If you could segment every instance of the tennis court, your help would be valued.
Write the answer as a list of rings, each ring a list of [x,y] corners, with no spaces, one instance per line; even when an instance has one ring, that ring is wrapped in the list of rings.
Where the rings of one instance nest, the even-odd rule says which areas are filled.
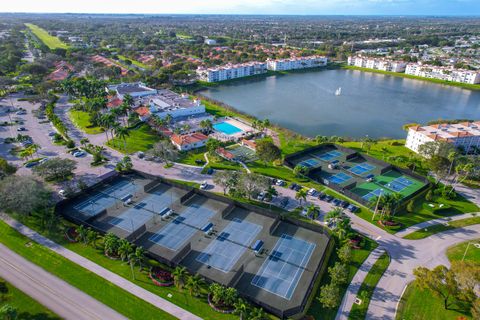
[[[228,149],[231,153],[235,155],[236,158],[244,162],[250,162],[254,161],[258,159],[255,152],[247,147],[240,145],[235,145]]]
[[[262,228],[261,226],[247,221],[236,218],[234,218],[223,230],[217,238],[211,242],[204,252],[200,253],[196,259],[198,261],[223,272],[229,272],[238,260],[256,237]]]
[[[180,215],[156,233],[149,238],[149,240],[159,245],[175,251],[182,247],[184,243],[190,239],[194,234],[197,231],[203,227],[215,214],[215,212],[207,208],[202,207],[197,204],[192,204]]]
[[[139,203],[137,203],[119,216],[110,218],[109,223],[130,232],[132,232],[148,221],[153,218],[154,214],[157,214],[166,208],[171,207],[171,204],[180,198],[180,194],[174,191],[173,187],[169,189],[157,189]]]
[[[284,298],[290,300],[304,271],[305,267],[309,261],[315,248],[315,244],[291,236],[283,233],[281,237],[277,242],[271,254],[266,260],[257,274],[252,280],[251,284]]]
[[[308,168],[317,166],[320,162],[317,160],[312,158],[303,161],[298,164],[298,165],[308,167]]]
[[[328,162],[341,156],[342,154],[341,152],[336,150],[332,150],[332,151],[327,152],[320,155],[317,157],[324,161]]]
[[[413,184],[413,182],[405,177],[404,176],[400,176],[402,177],[397,178],[389,183],[385,184],[386,187],[396,192],[399,192],[403,190]]]
[[[340,172],[335,175],[330,177],[328,180],[333,183],[337,184],[341,184],[351,179],[352,177],[342,172]]]
[[[360,163],[362,164],[358,164],[348,170],[349,171],[357,175],[361,175],[374,169],[376,167],[368,163]]]
[[[379,188],[377,189],[376,189],[363,196],[362,198],[368,201],[372,198],[377,197],[386,193],[383,189]]]
[[[126,179],[121,179],[110,184],[107,188],[101,188],[96,190],[98,193],[92,196],[90,196],[81,202],[73,206],[74,209],[79,211],[88,216],[94,216],[103,210],[113,206],[117,200],[124,196],[128,194],[133,194],[139,190],[140,186]]]

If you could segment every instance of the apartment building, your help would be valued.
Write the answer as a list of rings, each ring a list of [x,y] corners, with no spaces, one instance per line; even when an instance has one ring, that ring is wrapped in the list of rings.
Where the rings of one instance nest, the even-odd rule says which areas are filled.
[[[112,85],[107,86],[106,91],[109,92],[115,92],[117,97],[122,100],[127,93],[134,98],[140,98],[157,94],[157,90],[147,87],[145,83],[141,82],[135,82],[133,83],[123,83]]]
[[[428,65],[423,65],[419,63],[411,63],[406,66],[405,74],[407,74],[421,77],[438,79],[448,81],[464,83],[471,84],[480,84],[480,71],[474,70],[455,69],[451,67],[434,66]]]
[[[451,143],[456,147],[465,150],[465,152],[473,152],[475,148],[480,148],[480,121],[473,122],[465,122],[454,124],[439,124],[423,126],[415,126],[409,128],[405,146],[418,154],[420,146],[427,142],[441,141]]]
[[[267,61],[267,69],[274,71],[283,71],[301,69],[317,67],[326,66],[328,61],[327,57],[321,56],[309,56],[305,57],[298,57],[283,59],[275,59],[277,60],[269,59]]]
[[[267,72],[267,64],[264,62],[247,62],[249,63],[235,64],[229,64],[222,66],[210,68],[198,68],[196,72],[199,80],[209,82],[215,82],[222,81],[244,77],[265,73]]]
[[[404,72],[406,68],[407,64],[402,61],[398,61],[382,58],[376,58],[357,56],[349,56],[348,59],[348,65],[365,68],[394,72]]]
[[[187,94],[180,95],[167,89],[157,90],[156,95],[147,96],[140,99],[136,104],[148,107],[151,115],[155,115],[162,119],[169,115],[173,118],[189,117],[205,113],[205,106],[198,100],[190,100]]]

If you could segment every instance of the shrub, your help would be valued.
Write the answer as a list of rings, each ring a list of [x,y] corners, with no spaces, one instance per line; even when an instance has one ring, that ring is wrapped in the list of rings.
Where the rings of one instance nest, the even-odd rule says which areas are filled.
[[[414,201],[412,200],[410,200],[407,204],[406,208],[407,212],[412,213],[414,210]]]
[[[433,199],[433,194],[432,190],[429,190],[425,196],[425,200],[428,201],[432,201]]]
[[[75,146],[75,144],[73,140],[68,140],[66,143],[66,147],[69,148],[74,148]]]

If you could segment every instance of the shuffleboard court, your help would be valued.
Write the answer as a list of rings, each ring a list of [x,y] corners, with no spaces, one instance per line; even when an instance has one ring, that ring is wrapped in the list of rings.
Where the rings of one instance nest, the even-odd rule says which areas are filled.
[[[97,192],[97,193],[74,205],[73,208],[79,211],[88,216],[94,216],[103,210],[113,206],[118,199],[127,194],[133,194],[139,190],[140,186],[126,179],[120,179],[120,180],[110,183],[108,187],[100,188],[91,192]]]
[[[308,263],[315,248],[315,244],[306,241],[286,234],[283,234],[276,244],[270,255],[263,264],[256,276],[252,279],[251,284],[276,295],[284,298],[290,300],[304,271],[305,268]]]
[[[235,218],[226,226],[215,240],[209,244],[205,251],[199,254],[196,260],[216,269],[225,272],[229,272],[241,256],[250,245],[262,228],[261,226],[241,219]]]
[[[313,167],[317,166],[320,162],[317,160],[312,158],[303,161],[298,164],[299,165],[307,167]]]
[[[201,207],[200,205],[192,204],[180,215],[156,233],[149,238],[149,240],[159,245],[172,250],[175,251],[182,247],[184,243],[192,237],[196,231],[200,230],[215,214],[215,212],[207,208]]]

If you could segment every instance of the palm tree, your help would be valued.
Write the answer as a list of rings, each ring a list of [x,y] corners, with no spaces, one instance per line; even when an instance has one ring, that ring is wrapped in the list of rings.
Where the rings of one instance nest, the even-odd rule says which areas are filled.
[[[134,266],[138,261],[138,259],[135,253],[134,252],[130,252],[127,257],[130,267],[132,275],[132,279],[135,280],[135,277]]]
[[[87,138],[83,138],[80,140],[80,144],[85,148],[85,146],[89,143],[89,139]]]
[[[107,233],[104,237],[104,249],[105,253],[111,256],[113,255],[117,255],[118,253],[119,243],[119,239],[115,234],[111,233]]]
[[[266,314],[264,310],[260,307],[258,308],[254,308],[251,312],[249,318],[251,320],[265,320],[266,318]]]
[[[304,189],[303,188],[298,191],[297,192],[294,199],[299,200],[300,204],[301,205],[302,205],[302,201],[306,201],[307,193]]]
[[[233,306],[238,297],[238,293],[236,289],[231,287],[229,287],[224,290],[223,299],[222,299],[227,306]]]
[[[115,135],[119,138],[123,140],[124,144],[124,149],[126,153],[126,137],[130,136],[129,131],[126,127],[118,126],[116,127],[115,128]]]
[[[86,229],[84,225],[80,225],[77,229],[76,227],[77,237],[76,241],[81,241],[85,244],[87,244],[87,236],[88,232],[87,227]]]
[[[0,318],[4,320],[16,320],[18,317],[18,310],[9,304],[4,304],[0,309]]]
[[[189,292],[190,295],[193,296],[198,296],[198,294],[201,288],[204,283],[204,281],[197,273],[196,275],[190,276],[187,280],[185,286]]]
[[[140,246],[141,247],[136,247],[135,251],[136,261],[138,262],[140,269],[141,272],[143,268],[143,263],[145,260],[145,250],[144,248]]]
[[[450,162],[450,164],[448,172],[448,176],[450,176],[454,163],[458,155],[459,154],[455,151],[449,152],[447,158]]]
[[[240,319],[246,319],[248,314],[249,308],[248,306],[243,299],[239,298],[235,304],[234,305],[235,311],[233,312],[237,315],[239,315]]]
[[[128,260],[127,259],[131,252],[132,254],[133,249],[132,245],[125,239],[121,239],[119,244],[118,251],[117,251],[122,261]]]
[[[100,118],[100,123],[103,128],[104,128],[107,140],[107,143],[109,140],[108,131],[113,125],[115,121],[114,117],[113,115],[109,113],[104,113]]]
[[[211,299],[214,304],[218,304],[222,301],[224,300],[225,289],[226,288],[221,285],[217,283],[212,283],[209,287],[209,291],[211,298]]]
[[[177,266],[172,273],[172,274],[174,281],[175,286],[179,289],[181,289],[184,287],[187,275],[188,274],[186,268],[184,267]]]
[[[94,230],[90,228],[88,228],[87,235],[86,234],[87,242],[87,243],[92,245],[95,249],[96,247],[96,242],[99,236],[99,233]]]
[[[307,208],[307,216],[310,217],[312,221],[317,219],[319,214],[319,210],[318,209],[314,204],[310,204]]]

